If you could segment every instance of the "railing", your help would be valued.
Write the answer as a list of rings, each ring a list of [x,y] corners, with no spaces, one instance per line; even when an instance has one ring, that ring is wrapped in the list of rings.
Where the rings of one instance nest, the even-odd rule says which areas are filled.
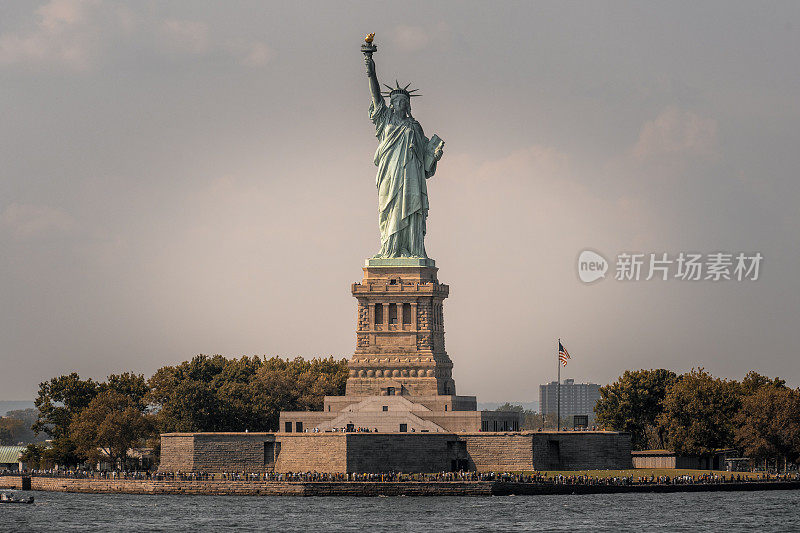
[[[373,282],[368,284],[356,283],[352,283],[352,292],[404,292],[409,291],[431,293],[447,293],[449,290],[449,286],[445,284],[430,282],[423,283],[399,284],[377,283]]]

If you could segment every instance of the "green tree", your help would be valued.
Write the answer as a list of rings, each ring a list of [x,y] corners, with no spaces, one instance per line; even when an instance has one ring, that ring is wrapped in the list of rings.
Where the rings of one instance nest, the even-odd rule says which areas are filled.
[[[26,409],[8,411],[6,415],[8,418],[20,420],[23,426],[14,436],[15,442],[22,442],[26,444],[44,440],[44,436],[37,436],[32,427],[38,418],[39,413],[37,409],[33,408]]]
[[[142,374],[135,374],[130,372],[126,372],[121,374],[114,374],[110,375],[105,383],[100,386],[101,390],[112,390],[121,394],[129,398],[140,411],[144,412],[147,406],[146,399],[149,389],[147,381]]]
[[[743,399],[741,408],[736,417],[735,441],[745,455],[755,460],[781,459],[785,462],[796,462],[800,456],[800,392],[781,386],[777,387],[770,383],[757,388],[754,392]]]
[[[771,379],[754,371],[750,371],[741,382],[741,392],[745,395],[751,395],[763,387],[767,386],[775,388],[785,388],[785,381],[779,378]]]
[[[276,357],[269,359],[251,358],[229,359],[219,356],[199,356],[175,366],[160,368],[149,381],[150,391],[147,399],[155,406],[157,424],[160,431],[264,431],[277,429],[280,410],[312,410],[321,408],[324,395],[343,395],[348,374],[346,360],[322,359],[305,360],[300,357],[290,361]]]
[[[34,403],[40,414],[32,429],[38,434],[45,432],[52,437],[52,448],[47,450],[53,461],[59,464],[77,464],[81,459],[77,453],[74,443],[70,439],[69,428],[74,416],[81,412],[92,400],[97,395],[99,388],[98,384],[90,379],[83,381],[77,373],[55,377],[48,381],[40,383],[38,395]]]
[[[34,403],[39,411],[39,416],[33,427],[36,432],[45,432],[55,439],[67,435],[72,416],[80,412],[98,394],[98,384],[91,379],[81,380],[77,372],[53,378],[49,381],[40,383],[38,395]]]
[[[44,451],[45,459],[61,464],[74,464],[86,458],[95,460],[97,447],[109,448],[111,444],[104,444],[125,435],[123,428],[112,428],[117,423],[132,424],[145,416],[148,408],[153,410],[152,422],[160,432],[177,431],[264,431],[277,429],[280,410],[321,410],[324,396],[344,394],[348,371],[347,361],[330,357],[311,360],[249,357],[227,359],[219,355],[211,356],[199,355],[188,361],[159,369],[150,379],[128,372],[109,376],[106,382],[83,380],[75,373],[42,383],[36,402],[39,414],[33,429],[52,435],[52,447]],[[104,427],[92,429],[102,419]]]
[[[259,405],[265,412],[267,426],[272,429],[277,428],[280,410],[320,410],[323,405],[323,398],[327,395],[344,395],[349,370],[345,359],[335,360],[334,358],[305,360],[300,357],[290,361],[275,357],[264,361],[263,366],[258,370],[255,383],[259,394]]]
[[[690,455],[708,453],[714,450],[732,446],[734,441],[735,417],[741,403],[740,384],[737,382],[715,378],[700,368],[681,376],[668,391],[663,403],[664,410],[658,418],[658,425],[664,433],[667,443],[674,452]]]
[[[28,469],[37,469],[46,467],[45,460],[47,449],[45,445],[32,443],[27,445],[25,449],[20,456],[21,461],[27,464]]]
[[[0,444],[5,445],[17,445],[20,441],[19,437],[24,430],[24,426],[23,422],[17,419],[8,417],[2,417],[0,420]]]
[[[150,388],[147,400],[154,405],[157,412],[156,418],[158,427],[161,432],[174,431],[227,431],[230,421],[225,421],[216,388],[223,386],[229,381],[230,375],[222,374],[228,362],[224,357],[218,355],[211,357],[199,355],[190,360],[175,366],[162,367],[147,381]]]
[[[613,383],[600,388],[600,398],[595,407],[596,423],[600,426],[617,431],[631,432],[633,449],[640,450],[656,446],[663,449],[663,435],[653,430],[657,425],[656,421],[663,409],[663,403],[668,391],[678,378],[675,373],[665,369],[647,370],[642,369],[633,371],[627,370]]]
[[[76,447],[78,453],[93,463],[101,459],[103,450],[107,453],[114,465],[121,464],[124,469],[128,449],[144,441],[152,432],[152,426],[148,418],[130,397],[113,390],[105,390],[95,397],[75,418],[70,425],[70,436]]]
[[[517,412],[521,413],[524,412],[524,408],[520,405],[514,405],[507,402],[506,403],[497,407],[496,411],[501,412]]]
[[[221,424],[227,429],[240,431],[245,429],[252,430],[262,430],[266,429],[265,415],[259,406],[261,402],[261,393],[255,383],[257,372],[263,365],[259,358],[241,357],[243,358],[227,360],[222,372],[217,380],[216,394],[220,419],[217,424]]]

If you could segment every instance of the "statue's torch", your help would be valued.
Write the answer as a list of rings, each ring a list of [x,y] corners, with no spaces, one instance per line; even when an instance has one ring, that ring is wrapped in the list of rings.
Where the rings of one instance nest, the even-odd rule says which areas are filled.
[[[361,47],[361,50],[367,58],[371,58],[372,54],[377,51],[377,46],[373,44],[375,33],[367,34]]]

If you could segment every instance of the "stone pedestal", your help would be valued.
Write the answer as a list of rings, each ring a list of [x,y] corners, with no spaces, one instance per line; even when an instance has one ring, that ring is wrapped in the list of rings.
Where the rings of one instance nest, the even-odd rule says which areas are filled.
[[[455,384],[452,378],[452,362],[445,351],[444,336],[443,302],[449,293],[449,286],[439,283],[434,261],[430,259],[399,258],[395,259],[371,259],[366,261],[363,281],[352,284],[352,294],[358,300],[357,348],[349,362],[350,372],[346,391],[347,396],[394,395],[423,396],[455,395]]]
[[[358,303],[356,334],[357,347],[349,362],[349,375],[344,396],[325,396],[322,411],[298,412],[280,412],[279,430],[284,433],[352,431],[366,431],[374,433],[422,433],[518,431],[520,422],[519,412],[478,411],[475,396],[457,396],[452,373],[453,364],[445,350],[443,310],[443,300],[449,296],[449,287],[438,282],[434,260],[416,258],[368,259],[363,269],[363,280],[352,285],[352,293]]]

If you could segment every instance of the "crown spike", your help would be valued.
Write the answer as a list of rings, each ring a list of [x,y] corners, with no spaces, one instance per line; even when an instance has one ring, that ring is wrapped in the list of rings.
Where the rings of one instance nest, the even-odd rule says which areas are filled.
[[[416,96],[422,96],[419,94],[412,94],[418,91],[418,89],[409,89],[411,83],[406,84],[405,87],[401,87],[398,80],[396,78],[395,83],[395,87],[391,87],[390,85],[384,83],[383,85],[389,90],[387,91],[382,91],[382,95],[391,97],[396,94],[402,94],[410,98]]]

